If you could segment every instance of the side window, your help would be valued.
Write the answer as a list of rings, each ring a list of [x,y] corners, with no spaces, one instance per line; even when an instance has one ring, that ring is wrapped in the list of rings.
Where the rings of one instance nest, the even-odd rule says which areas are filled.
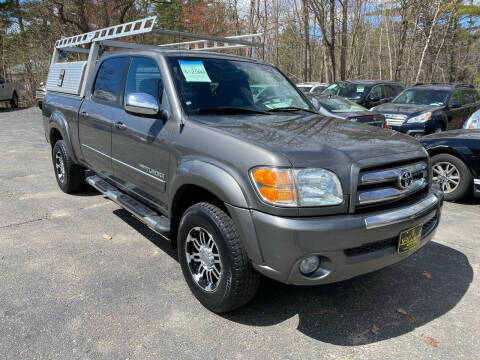
[[[479,96],[477,91],[475,90],[471,90],[474,101],[474,102],[478,102],[479,100]]]
[[[387,98],[391,98],[395,97],[398,93],[394,85],[384,85],[383,88],[384,96],[382,97]]]
[[[398,85],[395,85],[393,86],[394,92],[393,96],[396,96],[401,93],[404,89],[402,86]]]
[[[465,105],[474,103],[474,99],[473,96],[472,91],[468,89],[464,89],[463,91],[462,89],[462,104]]]
[[[370,93],[369,97],[372,98],[379,97],[377,98],[382,98],[382,86],[380,85],[376,85],[378,86],[373,87]]]
[[[132,93],[146,93],[151,95],[158,100],[159,104],[162,104],[163,84],[159,69],[155,61],[149,58],[133,57],[131,61],[127,77],[125,92],[125,96]]]
[[[455,102],[462,104],[462,99],[460,90],[456,89],[458,90],[454,90],[449,101],[449,104],[451,104]]]
[[[122,83],[123,77],[128,60],[126,57],[118,57],[105,60],[101,65],[96,78],[93,93],[93,98],[99,100],[115,103],[118,103],[122,92]]]

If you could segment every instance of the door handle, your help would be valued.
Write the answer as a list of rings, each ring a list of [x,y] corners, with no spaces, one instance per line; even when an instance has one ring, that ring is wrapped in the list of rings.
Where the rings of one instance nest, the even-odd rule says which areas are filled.
[[[121,130],[125,130],[127,127],[124,123],[120,122],[116,122],[114,126],[119,129]]]
[[[82,117],[87,117],[88,116],[88,112],[84,111],[83,111],[80,113]]]

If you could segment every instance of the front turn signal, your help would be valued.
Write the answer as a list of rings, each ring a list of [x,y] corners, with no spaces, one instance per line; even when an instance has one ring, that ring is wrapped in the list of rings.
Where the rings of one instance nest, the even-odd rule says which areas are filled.
[[[291,169],[271,168],[266,168],[262,167],[251,170],[251,177],[257,191],[262,200],[270,204],[281,206],[297,206],[297,201],[294,178]]]

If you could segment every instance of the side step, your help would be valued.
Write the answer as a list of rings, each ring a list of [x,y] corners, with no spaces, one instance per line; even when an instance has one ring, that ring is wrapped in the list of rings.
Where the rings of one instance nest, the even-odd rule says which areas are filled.
[[[146,206],[132,197],[126,194],[97,175],[93,175],[86,179],[87,183],[102,193],[120,206],[128,211],[134,216],[144,223],[155,232],[168,238],[170,234],[170,220],[166,217]]]

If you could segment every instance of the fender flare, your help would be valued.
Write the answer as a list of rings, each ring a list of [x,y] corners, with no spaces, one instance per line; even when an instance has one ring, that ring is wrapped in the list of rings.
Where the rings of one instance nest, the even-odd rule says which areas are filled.
[[[223,169],[209,162],[196,159],[189,159],[180,164],[173,179],[170,189],[170,209],[176,193],[183,185],[195,185],[204,188],[217,196],[222,201],[231,205],[242,208],[248,208],[246,197],[239,183],[235,180],[233,176]]]
[[[50,143],[50,141],[52,132],[54,129],[60,132],[61,136],[66,145],[68,153],[75,163],[78,163],[78,161],[73,150],[71,139],[71,134],[70,129],[68,123],[66,119],[62,113],[58,111],[54,111],[50,117],[48,123],[48,139]],[[51,144],[53,148],[54,144]]]

